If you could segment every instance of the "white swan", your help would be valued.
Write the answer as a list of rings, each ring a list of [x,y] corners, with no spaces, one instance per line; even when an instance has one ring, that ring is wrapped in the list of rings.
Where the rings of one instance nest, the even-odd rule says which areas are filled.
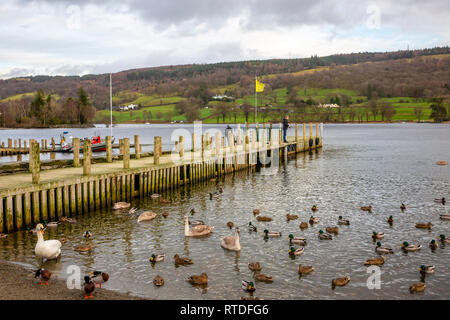
[[[189,228],[189,224],[188,215],[185,215],[185,236],[199,236],[206,235],[210,233],[211,233],[214,228],[214,226],[202,225],[198,225],[194,226],[191,228]]]
[[[224,237],[221,241],[221,247],[225,249],[235,251],[239,251],[241,250],[241,246],[240,242],[239,233],[240,230],[239,227],[236,227],[235,230],[235,236],[228,236]]]
[[[44,229],[42,224],[38,224],[36,227],[38,241],[35,247],[35,254],[40,258],[44,258],[48,260],[56,259],[61,253],[61,249],[62,243],[58,240],[44,240],[43,233],[44,235]]]

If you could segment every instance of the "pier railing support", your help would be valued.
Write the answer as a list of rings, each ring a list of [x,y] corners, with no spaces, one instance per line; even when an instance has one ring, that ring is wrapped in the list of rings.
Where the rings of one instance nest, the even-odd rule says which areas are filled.
[[[184,136],[179,136],[178,147],[180,160],[183,161],[184,157]]]
[[[36,142],[32,142],[30,145],[30,151],[29,158],[30,156],[29,163],[29,168],[32,174],[32,183],[35,184],[39,184],[40,182],[40,151],[39,144]]]
[[[112,161],[112,137],[110,136],[106,136],[106,158],[108,163],[111,163]]]
[[[160,159],[162,152],[162,140],[161,136],[155,136],[154,139],[154,163],[155,165],[159,165],[160,163]]]
[[[92,155],[91,143],[90,139],[84,139],[83,152],[83,175],[90,175],[91,173],[91,153]]]
[[[123,141],[123,168],[125,169],[129,169],[130,167],[130,142],[129,138],[124,138]]]
[[[139,135],[134,135],[134,143],[135,153],[135,157],[136,159],[140,159],[140,150]]]
[[[73,144],[73,165],[74,167],[78,167],[80,166],[79,159],[80,141],[80,139],[78,138],[73,138],[72,142]]]

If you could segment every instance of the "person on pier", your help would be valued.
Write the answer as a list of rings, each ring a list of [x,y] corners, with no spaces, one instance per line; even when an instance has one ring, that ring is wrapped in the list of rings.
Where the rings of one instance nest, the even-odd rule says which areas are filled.
[[[283,142],[286,143],[287,143],[287,131],[289,127],[289,125],[288,121],[289,117],[286,115],[283,120]]]

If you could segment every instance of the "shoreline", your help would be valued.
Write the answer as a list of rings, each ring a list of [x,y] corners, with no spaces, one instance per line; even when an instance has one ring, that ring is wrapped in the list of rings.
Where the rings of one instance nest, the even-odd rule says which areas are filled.
[[[51,278],[48,286],[41,286],[39,278],[34,278],[34,270],[31,269],[17,263],[6,261],[0,261],[0,273],[1,277],[0,286],[0,300],[84,300],[84,291],[76,289],[71,290],[67,288],[66,281],[55,278]],[[133,296],[129,294],[113,291],[103,288],[96,288],[94,298],[89,300],[143,300],[143,298]]]

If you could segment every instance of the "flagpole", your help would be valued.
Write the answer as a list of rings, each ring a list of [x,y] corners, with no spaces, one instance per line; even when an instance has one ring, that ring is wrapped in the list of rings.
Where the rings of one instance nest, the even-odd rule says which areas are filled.
[[[256,85],[257,77],[255,74],[255,117],[254,122],[255,120],[255,125],[256,127],[257,119],[257,96]]]
[[[112,75],[110,72],[110,135],[112,140],[112,128],[113,124],[112,115]]]

